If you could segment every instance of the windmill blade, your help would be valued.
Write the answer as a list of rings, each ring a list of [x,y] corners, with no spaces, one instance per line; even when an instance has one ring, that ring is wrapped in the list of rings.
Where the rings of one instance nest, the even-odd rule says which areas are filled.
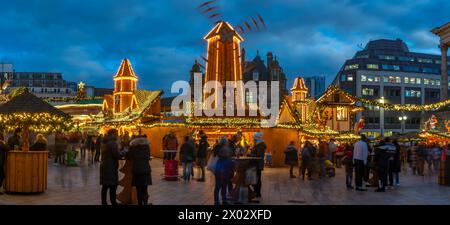
[[[264,29],[266,29],[266,26],[264,21],[261,15],[259,14],[257,14],[257,16]]]
[[[256,20],[252,17],[251,19],[253,23],[257,30],[259,30],[259,26]]]
[[[208,14],[206,13],[217,11],[218,8],[216,7],[211,7],[209,8],[208,8],[202,12],[205,14]]]
[[[240,34],[244,34],[245,33],[243,27],[240,25],[239,25],[236,27],[238,31]]]
[[[201,58],[206,62],[208,62],[208,60],[206,59],[207,58],[202,55]]]
[[[197,7],[199,9],[204,7],[210,5],[210,4],[215,2],[215,0],[211,0],[213,1],[209,1],[205,2]]]
[[[213,19],[221,15],[218,13],[216,13],[214,14],[210,16],[209,15],[209,19]]]
[[[249,31],[252,31],[251,27],[247,21],[244,22],[244,23],[246,27]]]

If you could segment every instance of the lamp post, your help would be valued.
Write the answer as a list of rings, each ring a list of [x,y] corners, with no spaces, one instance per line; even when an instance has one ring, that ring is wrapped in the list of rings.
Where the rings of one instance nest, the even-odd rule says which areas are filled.
[[[379,106],[380,116],[380,136],[383,137],[384,135],[384,108],[380,107]],[[379,102],[382,104],[386,103],[385,102],[385,100],[383,96],[379,99]]]
[[[404,116],[399,116],[398,118],[401,124],[402,134],[406,133],[405,132],[405,125],[407,118],[407,116],[403,115]]]

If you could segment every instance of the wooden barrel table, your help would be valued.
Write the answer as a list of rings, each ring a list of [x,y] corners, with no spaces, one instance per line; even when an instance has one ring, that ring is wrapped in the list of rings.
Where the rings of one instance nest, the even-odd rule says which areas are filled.
[[[45,191],[47,187],[47,180],[48,158],[48,151],[30,151],[26,152],[22,151],[10,151],[7,155],[6,169],[5,173],[6,177],[5,182],[5,187],[4,187],[7,192],[18,193],[41,193]]]

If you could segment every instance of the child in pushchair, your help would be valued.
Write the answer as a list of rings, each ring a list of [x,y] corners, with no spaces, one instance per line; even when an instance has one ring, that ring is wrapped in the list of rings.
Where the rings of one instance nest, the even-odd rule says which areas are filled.
[[[335,169],[334,165],[330,160],[326,160],[325,162],[326,168],[326,175],[329,177],[334,177],[335,175]]]

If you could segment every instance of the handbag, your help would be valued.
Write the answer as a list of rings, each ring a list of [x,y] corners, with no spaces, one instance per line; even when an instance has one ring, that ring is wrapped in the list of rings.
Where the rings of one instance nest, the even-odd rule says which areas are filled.
[[[247,171],[245,173],[245,177],[246,185],[256,185],[258,181],[258,180],[256,172],[256,167],[254,167],[247,169]]]
[[[211,155],[208,161],[207,166],[207,170],[208,170],[214,173],[216,168],[217,160],[218,162],[218,157],[213,155]]]

